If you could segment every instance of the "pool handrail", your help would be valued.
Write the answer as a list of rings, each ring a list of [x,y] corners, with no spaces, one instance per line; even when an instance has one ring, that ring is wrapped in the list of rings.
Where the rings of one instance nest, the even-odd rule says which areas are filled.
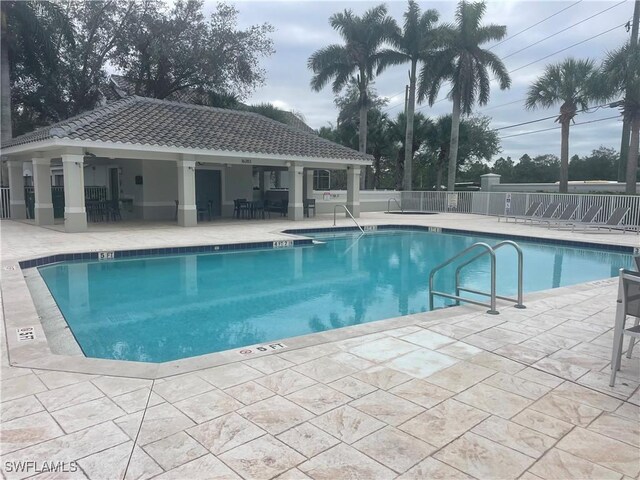
[[[347,214],[353,221],[363,234],[365,233],[365,232],[355,219],[349,210],[346,205],[340,204],[334,206],[334,213],[333,226],[336,226],[336,217],[337,209],[338,207],[342,207],[345,211]]]
[[[403,209],[401,203],[394,197],[388,199],[387,209],[387,213],[391,212],[390,211],[390,204],[392,200],[396,202],[396,204],[400,207],[400,211],[403,212]]]
[[[429,296],[430,310],[433,310],[433,299],[434,295],[440,296],[458,301],[462,301],[475,304],[482,306],[489,307],[487,313],[495,315],[499,313],[496,309],[496,258],[495,253],[492,247],[486,243],[482,242],[477,242],[432,269],[429,278]],[[435,291],[433,285],[435,275],[438,271],[447,266],[470,251],[478,248],[483,248],[491,257],[491,288],[489,296],[491,300],[489,304],[456,295]]]
[[[512,246],[516,251],[518,259],[518,269],[517,274],[518,278],[517,285],[517,299],[512,298],[499,295],[496,295],[496,298],[513,302],[515,303],[515,308],[522,309],[526,308],[523,302],[523,253],[521,248],[516,242],[509,240],[504,240],[492,246],[494,252],[500,248],[507,246]],[[486,254],[486,252],[482,252],[458,266],[455,273],[456,289],[456,295],[460,296],[460,291],[464,291],[480,295],[488,295],[484,292],[478,291],[478,290],[460,287],[460,270],[480,257]]]

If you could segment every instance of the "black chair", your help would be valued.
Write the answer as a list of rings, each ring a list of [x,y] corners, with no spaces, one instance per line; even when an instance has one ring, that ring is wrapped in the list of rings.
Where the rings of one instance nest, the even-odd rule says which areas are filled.
[[[313,215],[315,218],[316,208],[316,200],[314,199],[306,199],[304,203],[304,215],[307,217],[311,216],[310,215],[310,211],[313,210]]]
[[[115,221],[121,221],[122,219],[120,208],[118,200],[111,200],[107,205],[107,215],[110,220]]]
[[[260,218],[265,219],[265,202],[261,200],[256,201],[252,202],[252,218]]]
[[[288,214],[288,200],[282,200],[280,206],[280,210],[281,216],[287,216]]]

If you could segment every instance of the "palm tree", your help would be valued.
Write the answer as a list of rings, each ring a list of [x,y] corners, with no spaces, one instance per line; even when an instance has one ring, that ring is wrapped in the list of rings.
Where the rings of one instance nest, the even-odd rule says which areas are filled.
[[[615,93],[625,93],[622,105],[622,112],[625,118],[630,125],[631,137],[626,162],[626,194],[636,194],[636,188],[640,141],[640,52],[637,48],[632,50],[628,42],[618,49],[608,53],[602,67],[604,76],[608,84],[614,89]]]
[[[405,19],[402,32],[397,32],[389,39],[393,49],[383,50],[377,74],[379,74],[388,66],[410,63],[409,80],[409,90],[406,117],[406,132],[404,132],[404,145],[412,145],[414,133],[414,116],[416,95],[417,71],[418,62],[426,59],[427,54],[436,48],[441,37],[439,28],[434,27],[439,18],[439,14],[435,9],[430,9],[421,14],[419,5],[413,0],[409,0],[407,10],[404,14]],[[412,149],[404,148],[404,167],[403,190],[412,190],[412,164],[413,160]]]
[[[374,76],[380,60],[380,47],[386,41],[398,30],[395,21],[387,15],[387,9],[383,4],[367,10],[360,18],[348,9],[341,13],[336,13],[330,17],[330,25],[339,32],[344,41],[344,45],[332,44],[313,53],[308,61],[308,66],[313,72],[311,88],[316,91],[320,91],[333,79],[332,88],[334,93],[339,93],[354,77],[357,83],[359,92],[359,152],[367,153],[367,114],[368,110],[367,89]],[[365,175],[361,175],[361,187],[364,186]]]
[[[52,30],[64,37],[71,43],[73,42],[73,30],[68,18],[57,3],[49,2],[1,1],[0,6],[1,40],[0,65],[1,113],[2,117],[0,135],[4,139],[12,138],[10,78],[10,71],[17,60],[30,64],[32,70],[38,72],[44,68],[54,66],[57,62],[58,54],[56,37],[52,34]]]
[[[426,141],[432,126],[431,120],[420,113],[416,113],[413,120],[414,126],[412,134],[411,144],[406,143],[406,133],[408,125],[408,116],[403,113],[399,113],[394,121],[388,122],[388,135],[390,140],[401,147],[397,150],[396,172],[397,176],[396,181],[396,189],[402,189],[404,180],[406,180],[406,169],[413,159],[415,154]],[[411,160],[408,164],[406,160],[407,156]],[[407,145],[411,145],[410,149],[405,148]],[[403,189],[408,190],[405,185]]]
[[[461,114],[470,115],[476,102],[479,106],[487,105],[490,95],[490,81],[489,70],[493,73],[499,84],[500,89],[504,90],[510,87],[511,80],[502,61],[495,54],[481,46],[490,41],[498,41],[506,37],[506,26],[492,24],[488,25],[481,25],[481,21],[487,7],[484,2],[471,3],[463,1],[458,4],[455,16],[455,25],[443,27],[443,47],[429,56],[420,73],[420,82],[418,91],[419,101],[426,97],[431,106],[436,100],[442,83],[446,81],[451,82],[451,89],[448,96],[453,102],[448,172],[448,191],[454,190],[456,177],[460,119]]]
[[[557,64],[548,65],[542,75],[529,88],[525,104],[527,109],[549,108],[560,103],[560,113],[556,120],[561,126],[561,156],[559,192],[565,194],[568,190],[569,138],[570,123],[577,114],[579,109],[586,110],[593,101],[602,100],[607,96],[600,93],[601,86],[597,68],[592,60],[568,58]]]

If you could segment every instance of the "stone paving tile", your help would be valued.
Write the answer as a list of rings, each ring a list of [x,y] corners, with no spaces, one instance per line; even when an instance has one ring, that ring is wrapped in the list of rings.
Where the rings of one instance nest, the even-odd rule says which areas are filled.
[[[208,454],[173,469],[155,478],[158,480],[178,480],[206,478],[208,480],[240,480],[241,478],[221,461],[211,454]]]
[[[266,432],[234,412],[185,430],[185,431],[212,453],[216,455],[241,445],[254,439],[266,434]]]
[[[353,398],[358,398],[376,390],[374,386],[352,377],[345,377],[330,383],[329,386]]]
[[[155,442],[148,444],[143,449],[166,471],[170,470],[193,460],[207,454],[208,450],[183,431],[175,434]]]
[[[562,378],[567,378],[571,380],[576,380],[589,372],[589,369],[547,357],[533,364],[533,367]]]
[[[164,399],[146,387],[141,389],[113,397],[112,400],[127,413],[132,413],[137,412],[146,408],[154,406],[164,402]]]
[[[313,457],[326,450],[340,443],[340,441],[319,428],[307,422],[292,428],[277,436],[278,439],[309,458]]]
[[[40,403],[34,395],[29,396],[7,401],[0,404],[0,415],[2,419],[2,422],[7,422],[17,418],[33,414],[44,410],[44,406]]]
[[[608,360],[582,353],[578,353],[570,350],[561,349],[550,355],[549,358],[588,369],[594,369],[598,370],[601,369],[609,364]]]
[[[29,372],[27,374],[7,379],[3,378],[0,384],[0,396],[3,402],[46,391],[48,389],[43,382],[34,374]]]
[[[84,382],[76,385],[70,385],[53,390],[49,390],[36,395],[38,399],[45,407],[50,412],[66,408],[75,405],[100,398],[105,396],[102,392],[90,382]]]
[[[483,352],[469,359],[469,362],[489,368],[494,370],[513,375],[525,368],[525,366],[521,364],[495,354],[488,352]]]
[[[601,410],[612,412],[616,410],[622,403],[622,401],[617,399],[571,382],[566,381],[553,390],[553,394],[582,403]]]
[[[494,375],[482,381],[482,383],[519,395],[532,400],[536,400],[540,398],[551,390],[551,388],[544,385],[499,372]]]
[[[265,435],[221,454],[217,457],[245,478],[258,479],[269,479],[288,470],[304,461],[305,457],[301,455],[280,441],[269,435]]]
[[[640,449],[640,423],[637,418],[633,421],[616,415],[603,414],[594,421],[587,429],[607,436],[611,438],[625,442]]]
[[[422,330],[401,337],[402,340],[407,341],[428,349],[433,350],[455,343],[456,339],[426,330],[422,329]]]
[[[233,386],[258,378],[262,376],[261,372],[242,363],[238,362],[235,363],[198,371],[197,375],[218,388],[223,389]]]
[[[484,384],[480,383],[453,397],[457,400],[503,418],[508,419],[512,417],[525,408],[530,405],[532,401],[524,397]]]
[[[426,408],[430,408],[455,395],[455,392],[450,391],[419,379],[413,379],[389,390],[389,392],[394,394],[419,405]]]
[[[52,412],[52,414],[55,419],[68,434],[110,420],[120,417],[126,413],[107,397],[103,397],[95,400],[75,405],[59,410]]]
[[[213,390],[213,386],[195,374],[192,374],[171,378],[162,383],[154,383],[153,391],[170,403],[175,403],[179,401],[208,391]]]
[[[623,475],[558,449],[554,448],[548,452],[537,462],[531,467],[530,471],[534,474],[546,480],[569,479],[619,480]]]
[[[285,370],[257,379],[256,382],[279,395],[287,395],[294,392],[315,384],[316,382],[308,377],[292,370]]]
[[[243,404],[229,395],[219,390],[213,390],[202,394],[193,396],[177,402],[173,405],[195,422],[200,423],[231,412],[243,406]]]
[[[563,379],[545,372],[529,367],[528,367],[520,371],[515,374],[515,377],[521,378],[552,388],[554,388],[563,383]]]
[[[560,438],[568,433],[573,428],[572,424],[529,408],[524,410],[512,418],[511,421],[545,434],[555,438]]]
[[[235,398],[244,404],[247,405],[260,401],[275,395],[272,391],[260,385],[253,381],[249,381],[240,385],[228,388],[223,392]]]
[[[459,359],[430,350],[424,349],[420,349],[396,358],[385,364],[388,367],[414,377],[423,379],[430,376],[435,373],[460,361]]]
[[[615,387],[610,387],[609,384],[610,374],[599,372],[591,371],[578,379],[578,383],[593,389],[612,395],[621,399],[628,399],[640,385],[637,381],[632,381],[620,379],[617,379]]]
[[[65,434],[48,412],[41,412],[8,421],[3,421],[0,427],[0,450],[4,454],[39,443]]]
[[[477,478],[506,479],[516,479],[534,462],[532,458],[480,436],[468,432],[441,450],[434,454],[435,458]]]
[[[294,468],[274,478],[274,480],[311,480],[311,478],[296,468]]]
[[[296,364],[304,363],[326,355],[340,351],[339,345],[334,345],[324,344],[322,345],[312,346],[285,352],[278,355],[279,357]],[[380,334],[380,338],[385,335]]]
[[[399,473],[404,472],[422,460],[436,450],[436,447],[423,442],[408,434],[390,426],[377,431],[353,444],[353,447],[368,455],[369,457],[374,458],[379,462]]]
[[[391,337],[386,337],[351,348],[349,352],[370,361],[378,363],[390,360],[417,349],[421,347],[414,344],[398,339]]]
[[[346,403],[352,400],[350,397],[328,386],[320,384],[316,384],[288,395],[286,398],[296,403],[302,407],[317,415],[322,414],[330,410]]]
[[[145,387],[151,387],[152,381],[150,380],[134,378],[104,376],[92,380],[91,382],[107,395],[111,397],[124,394]]]
[[[352,447],[342,443],[316,456],[297,467],[315,480],[334,480],[343,478],[384,480],[394,478],[396,475],[393,471],[368,457]]]
[[[80,373],[57,371],[35,371],[39,379],[50,389],[55,389],[69,385],[76,384],[97,377],[94,375],[84,374]]]
[[[279,396],[275,396],[242,408],[236,412],[273,435],[276,435],[313,417],[313,414],[301,407],[285,398]]]
[[[495,353],[506,357],[518,362],[529,364],[532,364],[546,356],[546,353],[523,345],[508,344],[494,350]]]
[[[323,357],[296,366],[291,369],[295,371],[322,383],[329,383],[345,376],[349,375],[358,371],[357,369],[327,357]]]
[[[350,444],[383,427],[384,423],[348,405],[333,410],[311,420],[312,424],[346,443]]]
[[[412,377],[400,371],[382,366],[377,366],[354,374],[353,377],[380,389],[387,390],[412,379]]]
[[[602,411],[579,402],[549,393],[534,403],[530,408],[554,417],[561,420],[580,426],[586,426],[599,416]]]
[[[432,408],[401,425],[398,428],[437,447],[442,447],[476,425],[489,416],[489,414],[473,407],[452,399],[449,399]]]
[[[169,436],[194,425],[194,422],[172,405],[165,403],[150,408],[145,411],[143,422],[141,412],[124,416],[115,420],[115,422],[131,439],[135,439],[139,429],[139,434],[137,438],[137,444],[143,446]],[[142,427],[139,426],[142,420]]]
[[[557,447],[572,454],[610,469],[635,478],[640,472],[640,457],[636,448],[603,435],[577,427],[558,442]]]
[[[556,443],[556,439],[533,430],[503,419],[498,417],[492,416],[473,428],[472,432],[531,457],[538,458]]]
[[[154,460],[138,447],[134,447],[132,442],[127,442],[122,444],[89,456],[79,460],[78,464],[91,479],[105,479],[112,478],[135,479],[147,479],[157,475],[163,471]],[[131,462],[128,461],[131,455]]]
[[[379,390],[358,399],[350,403],[351,406],[388,424],[396,426],[406,421],[424,411],[424,409],[404,399],[384,391]]]
[[[466,362],[460,362],[452,366],[444,369],[426,378],[427,382],[434,384],[451,391],[460,392],[476,384],[486,378],[496,373],[494,370]]]
[[[423,480],[427,479],[432,480],[472,480],[474,478],[432,457],[429,457],[424,460],[399,477],[398,480]]]
[[[437,349],[438,352],[463,360],[467,359],[482,352],[481,349],[469,344],[459,341],[449,344]]]
[[[287,368],[294,366],[295,364],[284,359],[277,355],[268,355],[262,357],[244,361],[244,364],[263,373],[268,375]]]

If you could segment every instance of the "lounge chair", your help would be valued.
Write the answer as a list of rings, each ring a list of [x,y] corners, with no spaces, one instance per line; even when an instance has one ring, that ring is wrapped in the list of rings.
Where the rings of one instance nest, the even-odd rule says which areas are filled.
[[[539,221],[552,219],[556,212],[560,206],[560,202],[551,202],[543,212],[541,216],[533,216],[528,218],[524,218],[524,222],[531,221],[532,225],[534,221]],[[516,222],[517,224],[517,219]]]
[[[581,219],[572,219],[562,220],[559,218],[549,222],[548,227],[560,227],[570,225],[577,223],[591,223],[595,218],[600,211],[602,206],[596,205],[591,205],[584,214]]]
[[[615,209],[609,217],[606,222],[593,222],[589,223],[583,222],[578,222],[571,224],[574,232],[576,227],[582,227],[584,231],[595,228],[599,230],[601,228],[608,228],[610,232],[613,227],[623,227],[623,234],[628,229],[634,229],[638,232],[640,232],[637,226],[620,225],[623,220],[629,211],[629,207],[620,207]]]
[[[500,222],[500,217],[504,217],[507,223],[509,218],[513,218],[517,223],[517,219],[529,218],[533,217],[542,204],[542,202],[537,201],[532,203],[526,211],[524,215],[509,215],[499,216],[498,219]]]
[[[558,221],[561,222],[571,220],[577,209],[578,205],[574,203],[569,203],[562,212],[559,217],[555,218],[532,218],[531,220],[532,224],[534,221],[542,224],[544,223],[549,224],[554,223]]]
[[[622,269],[620,269],[618,300],[616,312],[611,363],[611,373],[609,385],[613,388],[615,381],[616,373],[620,368],[622,353],[624,336],[627,335],[633,340],[640,337],[640,273]],[[627,316],[635,317],[634,326],[627,328],[625,324]],[[626,357],[631,358],[633,346],[633,342],[630,342]]]

